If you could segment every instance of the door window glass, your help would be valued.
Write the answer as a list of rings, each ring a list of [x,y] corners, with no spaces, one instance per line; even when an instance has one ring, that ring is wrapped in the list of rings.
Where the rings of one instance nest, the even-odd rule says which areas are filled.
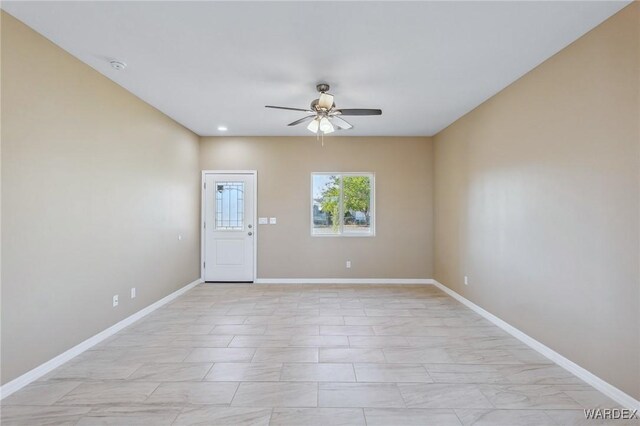
[[[231,230],[235,231],[244,229],[244,182],[238,182],[225,181],[221,182],[216,182],[215,186],[216,204],[216,221],[215,219],[216,230]]]

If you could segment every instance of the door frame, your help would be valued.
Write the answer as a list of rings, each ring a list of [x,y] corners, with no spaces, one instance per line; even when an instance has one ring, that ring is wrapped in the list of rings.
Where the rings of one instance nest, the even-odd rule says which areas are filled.
[[[205,283],[205,276],[204,265],[206,252],[205,229],[205,198],[206,194],[205,187],[205,179],[207,174],[239,174],[250,175],[253,185],[254,190],[253,199],[253,221],[254,226],[253,237],[253,282],[257,281],[257,256],[258,234],[257,211],[257,195],[258,191],[257,182],[257,170],[202,170],[201,175],[201,217],[200,232],[201,240],[200,271],[201,269],[200,278]]]

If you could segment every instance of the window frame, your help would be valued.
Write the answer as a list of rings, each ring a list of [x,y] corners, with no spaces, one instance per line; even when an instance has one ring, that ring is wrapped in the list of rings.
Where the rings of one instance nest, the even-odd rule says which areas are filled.
[[[310,236],[315,237],[375,237],[376,233],[376,220],[375,172],[311,172],[310,177]],[[314,208],[314,176],[340,176],[339,214],[339,229],[337,233],[326,234],[314,232]],[[370,182],[370,230],[366,232],[350,231],[344,231],[344,204],[343,177],[358,176],[368,177]]]

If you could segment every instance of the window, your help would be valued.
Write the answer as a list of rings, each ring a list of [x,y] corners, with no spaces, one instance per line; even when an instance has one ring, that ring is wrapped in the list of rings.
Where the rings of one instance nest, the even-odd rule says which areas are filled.
[[[311,230],[313,236],[375,236],[374,205],[374,173],[312,173],[311,178],[312,189],[311,218]]]
[[[216,219],[215,224],[216,230],[244,230],[244,182],[231,182],[225,181],[223,182],[216,182]]]

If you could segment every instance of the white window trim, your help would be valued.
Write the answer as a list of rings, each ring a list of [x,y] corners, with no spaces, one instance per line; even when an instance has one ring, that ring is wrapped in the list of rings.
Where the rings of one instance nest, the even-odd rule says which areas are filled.
[[[376,234],[375,218],[376,220],[375,187],[375,173],[371,172],[312,172],[310,175],[310,233],[312,237],[327,237],[331,238],[338,237],[374,237]],[[340,198],[339,202],[340,210],[340,232],[335,234],[320,234],[314,233],[314,228],[313,207],[314,203],[313,196],[313,178],[317,175],[325,175],[329,176],[333,175],[348,176],[369,176],[371,186],[370,205],[371,209],[370,220],[370,232],[356,232],[358,231],[343,232],[343,226],[342,219],[344,215],[343,208],[343,189],[342,191],[343,180],[340,178]]]

